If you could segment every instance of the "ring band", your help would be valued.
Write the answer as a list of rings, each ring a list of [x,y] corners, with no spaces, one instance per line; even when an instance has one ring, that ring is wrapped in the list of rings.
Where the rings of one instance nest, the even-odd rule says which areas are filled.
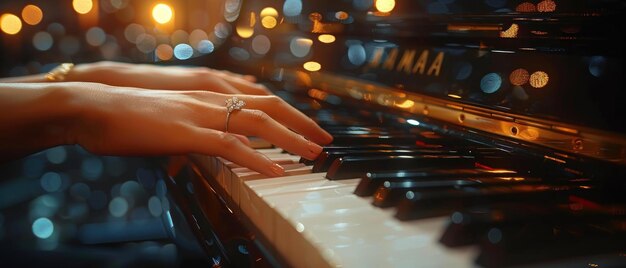
[[[232,97],[232,98],[226,100],[226,105],[227,111],[225,127],[225,132],[228,132],[229,121],[231,113],[235,111],[236,110],[240,110],[244,107],[246,103],[242,100],[240,100],[236,97]]]
[[[48,81],[53,82],[60,82],[65,81],[65,78],[70,71],[71,71],[75,64],[71,63],[63,63],[53,69],[45,75],[45,77]]]

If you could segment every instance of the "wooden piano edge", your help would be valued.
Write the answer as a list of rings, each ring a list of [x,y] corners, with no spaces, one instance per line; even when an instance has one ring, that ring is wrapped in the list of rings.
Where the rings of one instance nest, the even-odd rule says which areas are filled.
[[[240,209],[232,199],[217,182],[214,178],[203,169],[200,157],[204,157],[202,156],[191,155],[187,157],[189,161],[189,167],[192,171],[190,175],[195,176],[195,180],[193,180],[194,189],[202,189],[202,191],[212,191],[222,201],[222,205],[229,211],[232,217],[239,221],[239,222],[246,230],[251,235],[247,238],[254,242],[254,244],[265,259],[270,267],[289,267],[287,260],[283,258],[276,248],[271,244],[269,239],[265,236]],[[198,187],[197,183],[201,183],[204,188]],[[206,217],[206,212],[204,212]]]

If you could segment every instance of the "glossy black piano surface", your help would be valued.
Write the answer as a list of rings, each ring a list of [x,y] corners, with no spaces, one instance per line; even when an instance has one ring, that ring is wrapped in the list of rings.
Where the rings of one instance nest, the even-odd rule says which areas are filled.
[[[395,210],[394,217],[415,223],[435,217],[450,217],[438,243],[452,250],[470,245],[477,246],[479,254],[466,266],[558,266],[619,267],[625,265],[626,122],[619,112],[624,104],[624,20],[626,2],[618,0],[546,0],[524,1],[502,0],[326,0],[246,1],[228,0],[218,6],[227,12],[226,20],[207,30],[216,50],[195,49],[196,57],[182,61],[161,59],[154,49],[145,53],[123,42],[118,60],[144,61],[155,58],[158,64],[203,65],[254,74],[275,93],[317,121],[336,138],[316,161],[302,161],[315,171],[326,172],[329,180],[360,178],[354,194],[372,198],[372,206]],[[177,265],[218,263],[227,266],[279,266],[290,265],[237,209],[229,198],[196,161],[171,180],[163,170],[163,159],[100,158],[71,147],[53,149],[5,167],[9,182],[0,191],[40,183],[45,191],[60,177],[57,191],[20,192],[21,199],[7,199],[6,204],[20,204],[15,207],[1,206],[0,222],[3,252],[12,252],[11,245],[35,228],[33,215],[40,208],[61,210],[45,217],[76,234],[59,238],[63,246],[50,249],[47,240],[28,237],[13,255],[20,259],[45,252],[52,261],[86,250],[87,262],[100,261],[114,254],[129,254],[128,263]],[[111,209],[117,195],[137,203],[129,204],[123,231],[112,238],[107,236],[120,220]],[[105,226],[92,243],[83,239],[91,224]],[[145,237],[133,237],[135,221],[148,219]],[[107,185],[88,177],[98,169],[111,183]],[[62,150],[68,155],[63,165],[56,165],[54,156]],[[155,206],[172,202],[171,218]],[[103,195],[110,211],[93,207]],[[142,188],[146,175],[161,184]],[[184,235],[176,236],[170,227],[175,220]],[[60,208],[47,208],[54,198],[61,198]],[[7,217],[27,210],[31,212],[13,221]],[[220,226],[222,220],[245,231]],[[122,30],[110,31],[124,41]],[[134,192],[127,197],[120,192],[122,188]],[[79,52],[80,60],[94,59]],[[73,173],[88,179],[70,179]],[[3,70],[20,71],[3,64]],[[13,57],[9,64],[20,65]],[[82,196],[85,186],[89,196]],[[217,205],[207,205],[209,198]],[[144,239],[151,242],[130,242]]]

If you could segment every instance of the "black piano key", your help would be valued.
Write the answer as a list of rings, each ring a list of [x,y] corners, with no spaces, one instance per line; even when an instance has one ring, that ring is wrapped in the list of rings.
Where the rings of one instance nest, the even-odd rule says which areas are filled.
[[[508,176],[517,176],[517,172],[510,170],[497,169],[493,170],[489,170],[476,168],[464,169],[444,168],[446,169],[425,169],[403,170],[388,172],[368,172],[361,180],[357,186],[354,193],[359,196],[370,196],[386,181],[399,181],[408,179],[413,180],[438,179],[448,179],[470,177],[485,177]]]
[[[458,189],[451,189],[436,191],[407,191],[406,194],[399,203],[396,215],[397,219],[406,220],[415,219],[446,215],[456,210],[474,206],[479,206],[488,204],[518,202],[523,199],[526,202],[565,202],[570,195],[595,195],[599,193],[598,189],[590,185],[586,185],[584,181],[567,184],[562,183],[554,184],[520,185],[476,187],[466,187]]]
[[[409,180],[401,181],[386,181],[374,194],[373,204],[378,207],[389,207],[395,205],[408,191],[423,192],[430,190],[435,190],[445,188],[450,188],[459,189],[465,187],[475,187],[512,184],[531,184],[543,182],[544,181],[538,178],[514,177],[487,177],[485,178],[472,178],[450,179],[422,181]]]
[[[490,228],[506,226],[519,226],[530,222],[550,224],[559,224],[577,222],[588,224],[604,223],[611,220],[616,219],[626,220],[626,207],[623,205],[608,205],[597,208],[590,207],[586,207],[578,203],[552,204],[515,203],[511,204],[492,205],[484,207],[471,208],[464,211],[457,211],[451,214],[449,223],[441,237],[440,242],[445,245],[451,247],[463,246],[478,242],[478,238],[485,235]]]
[[[337,135],[333,136],[332,145],[349,145],[372,144],[381,144],[404,145],[413,145],[419,140],[413,135],[405,134],[403,135]]]
[[[417,168],[451,167],[452,168],[472,168],[475,162],[475,156],[461,155],[422,155],[418,156],[412,155],[397,155],[393,156],[373,156],[353,157],[349,156],[336,159],[329,168],[325,177],[332,180],[343,179],[358,178],[363,176],[368,172],[398,170],[403,169],[408,167]]]
[[[494,227],[489,229],[481,240],[480,247],[481,251],[476,261],[480,265],[486,267],[501,267],[519,265],[526,265],[569,257],[576,257],[607,253],[617,253],[626,249],[626,220],[614,219],[603,223],[587,224],[575,221],[554,224],[537,221],[516,226]]]
[[[473,149],[435,149],[414,148],[410,149],[361,150],[354,150],[336,151],[332,152],[328,151],[323,151],[313,164],[313,172],[323,172],[328,170],[328,169],[335,160],[339,158],[349,156],[353,157],[368,156],[388,156],[401,155],[408,156],[431,155],[439,154],[448,155],[461,155],[465,154],[470,155],[495,154],[502,154],[502,152],[496,150],[479,148]]]

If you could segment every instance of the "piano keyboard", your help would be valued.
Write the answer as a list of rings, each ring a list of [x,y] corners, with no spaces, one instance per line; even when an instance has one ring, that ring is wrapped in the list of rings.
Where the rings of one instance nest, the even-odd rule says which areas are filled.
[[[533,264],[532,267],[624,263],[624,256],[617,251],[626,248],[620,239],[624,237],[624,203],[620,198],[612,199],[588,179],[553,168],[551,163],[465,140],[440,136],[423,128],[378,128],[379,122],[373,122],[337,111],[328,117],[324,110],[306,111],[336,138],[313,162],[284,152],[279,148],[260,148],[256,149],[286,169],[283,177],[270,178],[221,158],[191,155],[197,173],[211,182],[211,187],[219,187],[233,213],[248,222],[288,267],[495,267]]]
[[[200,167],[207,167],[203,172],[209,173],[230,196],[238,208],[288,262],[295,267],[409,267],[417,265],[421,267],[472,267],[478,250],[472,246],[456,249],[449,249],[438,242],[449,218],[441,217],[405,222],[393,218],[394,209],[380,209],[372,206],[372,197],[360,197],[352,194],[361,179],[327,180],[325,172],[311,173],[311,167],[298,163],[299,158],[282,152],[278,149],[258,149],[271,159],[280,162],[286,170],[286,177],[266,178],[258,173],[237,167],[231,163],[220,158],[194,157]]]

